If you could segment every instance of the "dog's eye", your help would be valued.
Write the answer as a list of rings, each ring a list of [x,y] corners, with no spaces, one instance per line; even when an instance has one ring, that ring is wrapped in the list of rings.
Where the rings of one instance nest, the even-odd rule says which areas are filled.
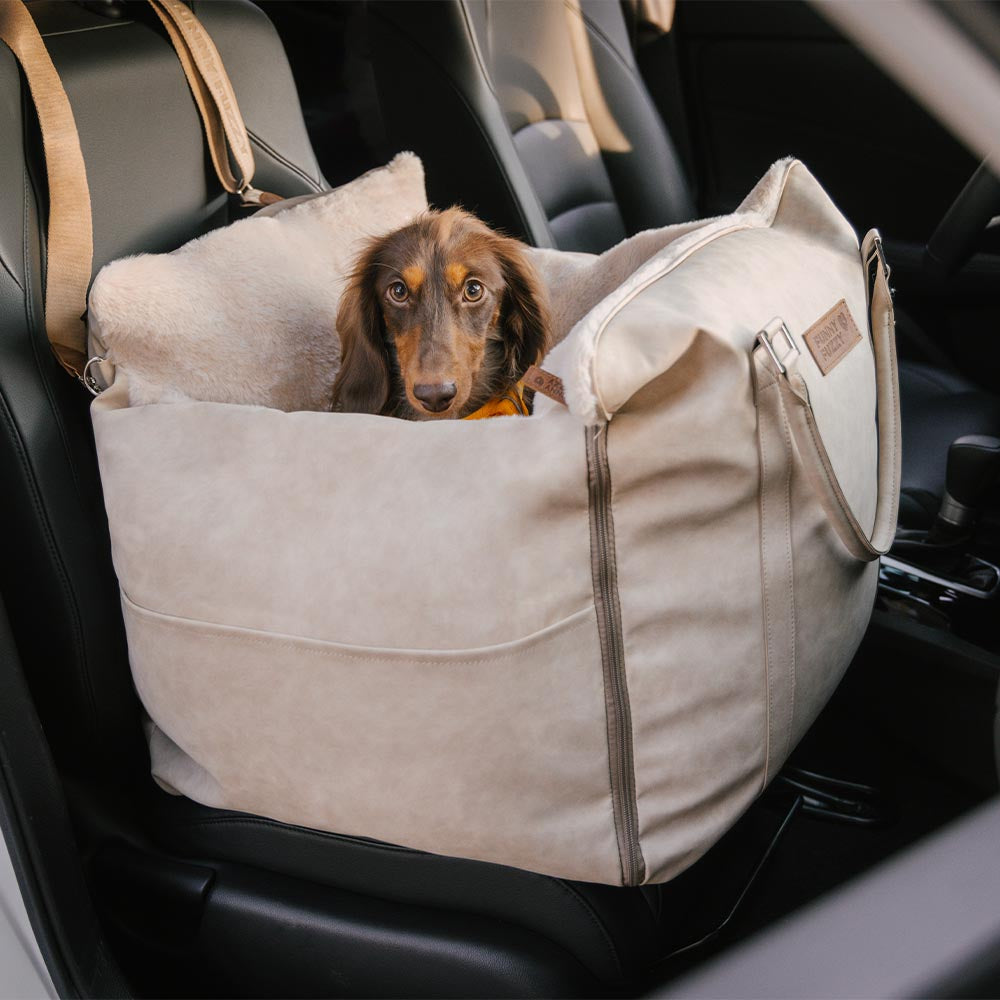
[[[408,289],[404,282],[400,281],[395,281],[388,286],[387,293],[390,299],[397,303],[402,303],[406,301],[408,297]]]
[[[481,282],[473,279],[466,282],[464,289],[464,297],[467,302],[476,302],[482,299],[485,289]]]

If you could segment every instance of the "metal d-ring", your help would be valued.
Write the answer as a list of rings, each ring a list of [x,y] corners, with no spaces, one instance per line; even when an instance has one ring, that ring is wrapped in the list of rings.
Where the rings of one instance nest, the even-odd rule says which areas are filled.
[[[94,356],[87,361],[81,376],[81,381],[94,397],[98,396],[104,390],[90,370],[93,365],[105,362],[106,358],[99,356]]]

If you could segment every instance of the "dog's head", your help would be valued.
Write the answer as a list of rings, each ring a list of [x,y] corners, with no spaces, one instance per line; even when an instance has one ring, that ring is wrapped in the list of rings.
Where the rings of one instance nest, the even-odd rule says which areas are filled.
[[[342,348],[341,368],[334,384],[334,406],[348,412],[390,413],[418,420],[463,417],[518,381],[544,353],[548,326],[544,294],[519,242],[496,233],[472,215],[456,208],[441,212],[429,212],[402,229],[371,241],[362,253],[341,302],[336,325]]]

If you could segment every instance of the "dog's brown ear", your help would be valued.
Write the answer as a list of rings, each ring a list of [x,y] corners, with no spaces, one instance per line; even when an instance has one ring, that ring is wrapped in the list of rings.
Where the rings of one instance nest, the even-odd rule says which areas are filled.
[[[541,361],[547,350],[550,325],[547,296],[536,271],[526,256],[524,245],[513,239],[504,237],[499,240],[497,251],[504,274],[506,289],[500,317],[505,348],[504,362],[507,375],[518,381],[530,366]]]
[[[381,314],[375,286],[376,257],[381,245],[378,240],[366,249],[352,274],[339,306],[336,325],[341,347],[341,364],[333,386],[333,409],[345,412],[379,414],[386,408],[390,391],[390,363]]]

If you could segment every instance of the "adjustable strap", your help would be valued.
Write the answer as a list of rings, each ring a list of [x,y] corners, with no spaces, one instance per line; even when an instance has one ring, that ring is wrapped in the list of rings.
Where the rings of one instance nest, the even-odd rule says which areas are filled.
[[[91,202],[84,159],[70,102],[35,22],[22,0],[0,0],[0,39],[10,48],[26,77],[42,135],[48,188],[47,262],[44,303],[46,332],[55,356],[66,371],[96,393],[100,387],[91,372],[86,353],[87,335],[85,316],[93,263],[93,235]],[[181,0],[150,0],[174,45],[202,118],[213,163],[223,187],[251,206],[281,201],[280,197],[251,187],[255,166],[249,139],[230,81],[216,47],[200,22]],[[229,162],[230,150],[241,176],[237,181]]]
[[[266,205],[282,200],[279,196],[252,187],[255,165],[251,144],[232,85],[217,49],[208,32],[187,5],[179,0],[149,0],[151,6],[163,24],[176,51],[204,125],[205,133],[214,168],[225,190],[240,197],[244,205]],[[230,155],[241,176],[235,176],[231,168]]]
[[[874,525],[870,537],[860,526],[841,488],[815,420],[806,385],[797,368],[798,352],[784,324],[779,321],[772,330],[771,325],[759,334],[760,343],[753,353],[756,377],[761,384],[774,383],[778,388],[790,431],[807,476],[832,525],[850,554],[860,561],[872,561],[889,550],[894,538],[899,501],[901,453],[899,395],[891,292],[888,284],[889,270],[885,261],[878,232],[872,229],[864,239],[861,250],[868,293],[869,319],[875,361],[878,421],[878,492]]]
[[[0,0],[0,38],[11,50],[24,72],[36,110],[42,136],[46,167],[48,194],[47,262],[44,304],[47,335],[55,355],[62,367],[75,378],[81,379],[86,363],[86,326],[84,318],[93,260],[93,240],[90,196],[85,166],[72,110],[65,91],[34,21],[21,0]]]

